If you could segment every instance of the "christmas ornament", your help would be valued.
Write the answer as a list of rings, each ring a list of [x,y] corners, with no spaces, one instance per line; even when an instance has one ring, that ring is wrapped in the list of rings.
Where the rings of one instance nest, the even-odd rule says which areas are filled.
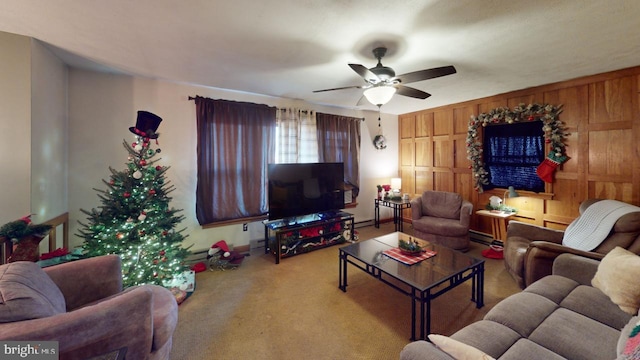
[[[136,170],[133,174],[133,178],[138,179],[142,178],[142,172],[141,172],[138,170]]]

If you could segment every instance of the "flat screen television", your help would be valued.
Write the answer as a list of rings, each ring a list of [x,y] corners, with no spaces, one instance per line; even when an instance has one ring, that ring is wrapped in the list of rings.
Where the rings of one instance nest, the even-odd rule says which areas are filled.
[[[317,213],[327,213],[336,211],[344,208],[344,163],[289,163],[285,164],[268,164],[268,190],[269,220],[284,219]]]

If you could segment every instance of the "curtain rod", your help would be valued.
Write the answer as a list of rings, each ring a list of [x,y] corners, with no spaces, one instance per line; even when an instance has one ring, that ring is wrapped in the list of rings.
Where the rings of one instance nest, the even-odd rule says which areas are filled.
[[[297,109],[298,112],[306,113],[313,112],[313,110],[309,110]],[[277,110],[282,111],[287,111],[290,109],[288,108],[277,108]]]
[[[297,111],[305,113],[309,112],[313,112],[313,110],[299,110]],[[188,96],[188,100],[194,100],[197,98],[190,96]],[[279,111],[283,111],[287,110],[287,108],[278,108]],[[364,116],[363,118],[360,118],[360,120],[364,122],[365,120]],[[357,119],[359,118],[354,118]]]

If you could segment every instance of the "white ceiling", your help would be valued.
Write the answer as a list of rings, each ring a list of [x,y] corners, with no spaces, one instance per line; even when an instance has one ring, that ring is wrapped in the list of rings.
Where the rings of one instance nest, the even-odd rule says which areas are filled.
[[[308,102],[355,109],[362,92],[359,88],[315,94],[313,90],[364,84],[363,80],[346,64],[357,63],[370,68],[377,63],[370,51],[379,44],[388,47],[389,52],[382,62],[400,74],[447,65],[454,65],[458,73],[445,77],[417,82],[408,85],[432,94],[430,98],[420,100],[396,95],[381,111],[387,113],[400,114],[583,76],[640,65],[640,1],[634,0],[259,0],[108,0],[1,0],[0,5],[0,31],[30,36],[53,46],[70,65],[121,72],[172,81],[308,101]],[[374,105],[363,105],[358,108],[376,110]]]

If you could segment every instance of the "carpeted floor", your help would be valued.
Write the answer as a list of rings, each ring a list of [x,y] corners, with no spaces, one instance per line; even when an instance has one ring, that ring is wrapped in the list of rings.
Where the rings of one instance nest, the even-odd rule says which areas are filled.
[[[196,275],[196,291],[179,307],[179,323],[173,338],[171,359],[397,359],[403,346],[409,342],[411,299],[359,270],[349,270],[349,287],[346,293],[338,290],[338,250],[343,244],[332,247],[285,259],[275,266],[273,256],[256,251],[246,258],[241,267],[235,270],[201,272]],[[478,310],[470,300],[470,284],[464,284],[432,301],[432,332],[449,335],[467,324],[482,318],[498,301],[520,290],[503,267],[502,260],[485,259],[485,306]],[[360,241],[393,231],[393,224],[386,223],[377,229],[372,226],[357,229]],[[478,257],[486,245],[473,242],[469,254]],[[411,227],[405,224],[405,232],[411,233]]]

